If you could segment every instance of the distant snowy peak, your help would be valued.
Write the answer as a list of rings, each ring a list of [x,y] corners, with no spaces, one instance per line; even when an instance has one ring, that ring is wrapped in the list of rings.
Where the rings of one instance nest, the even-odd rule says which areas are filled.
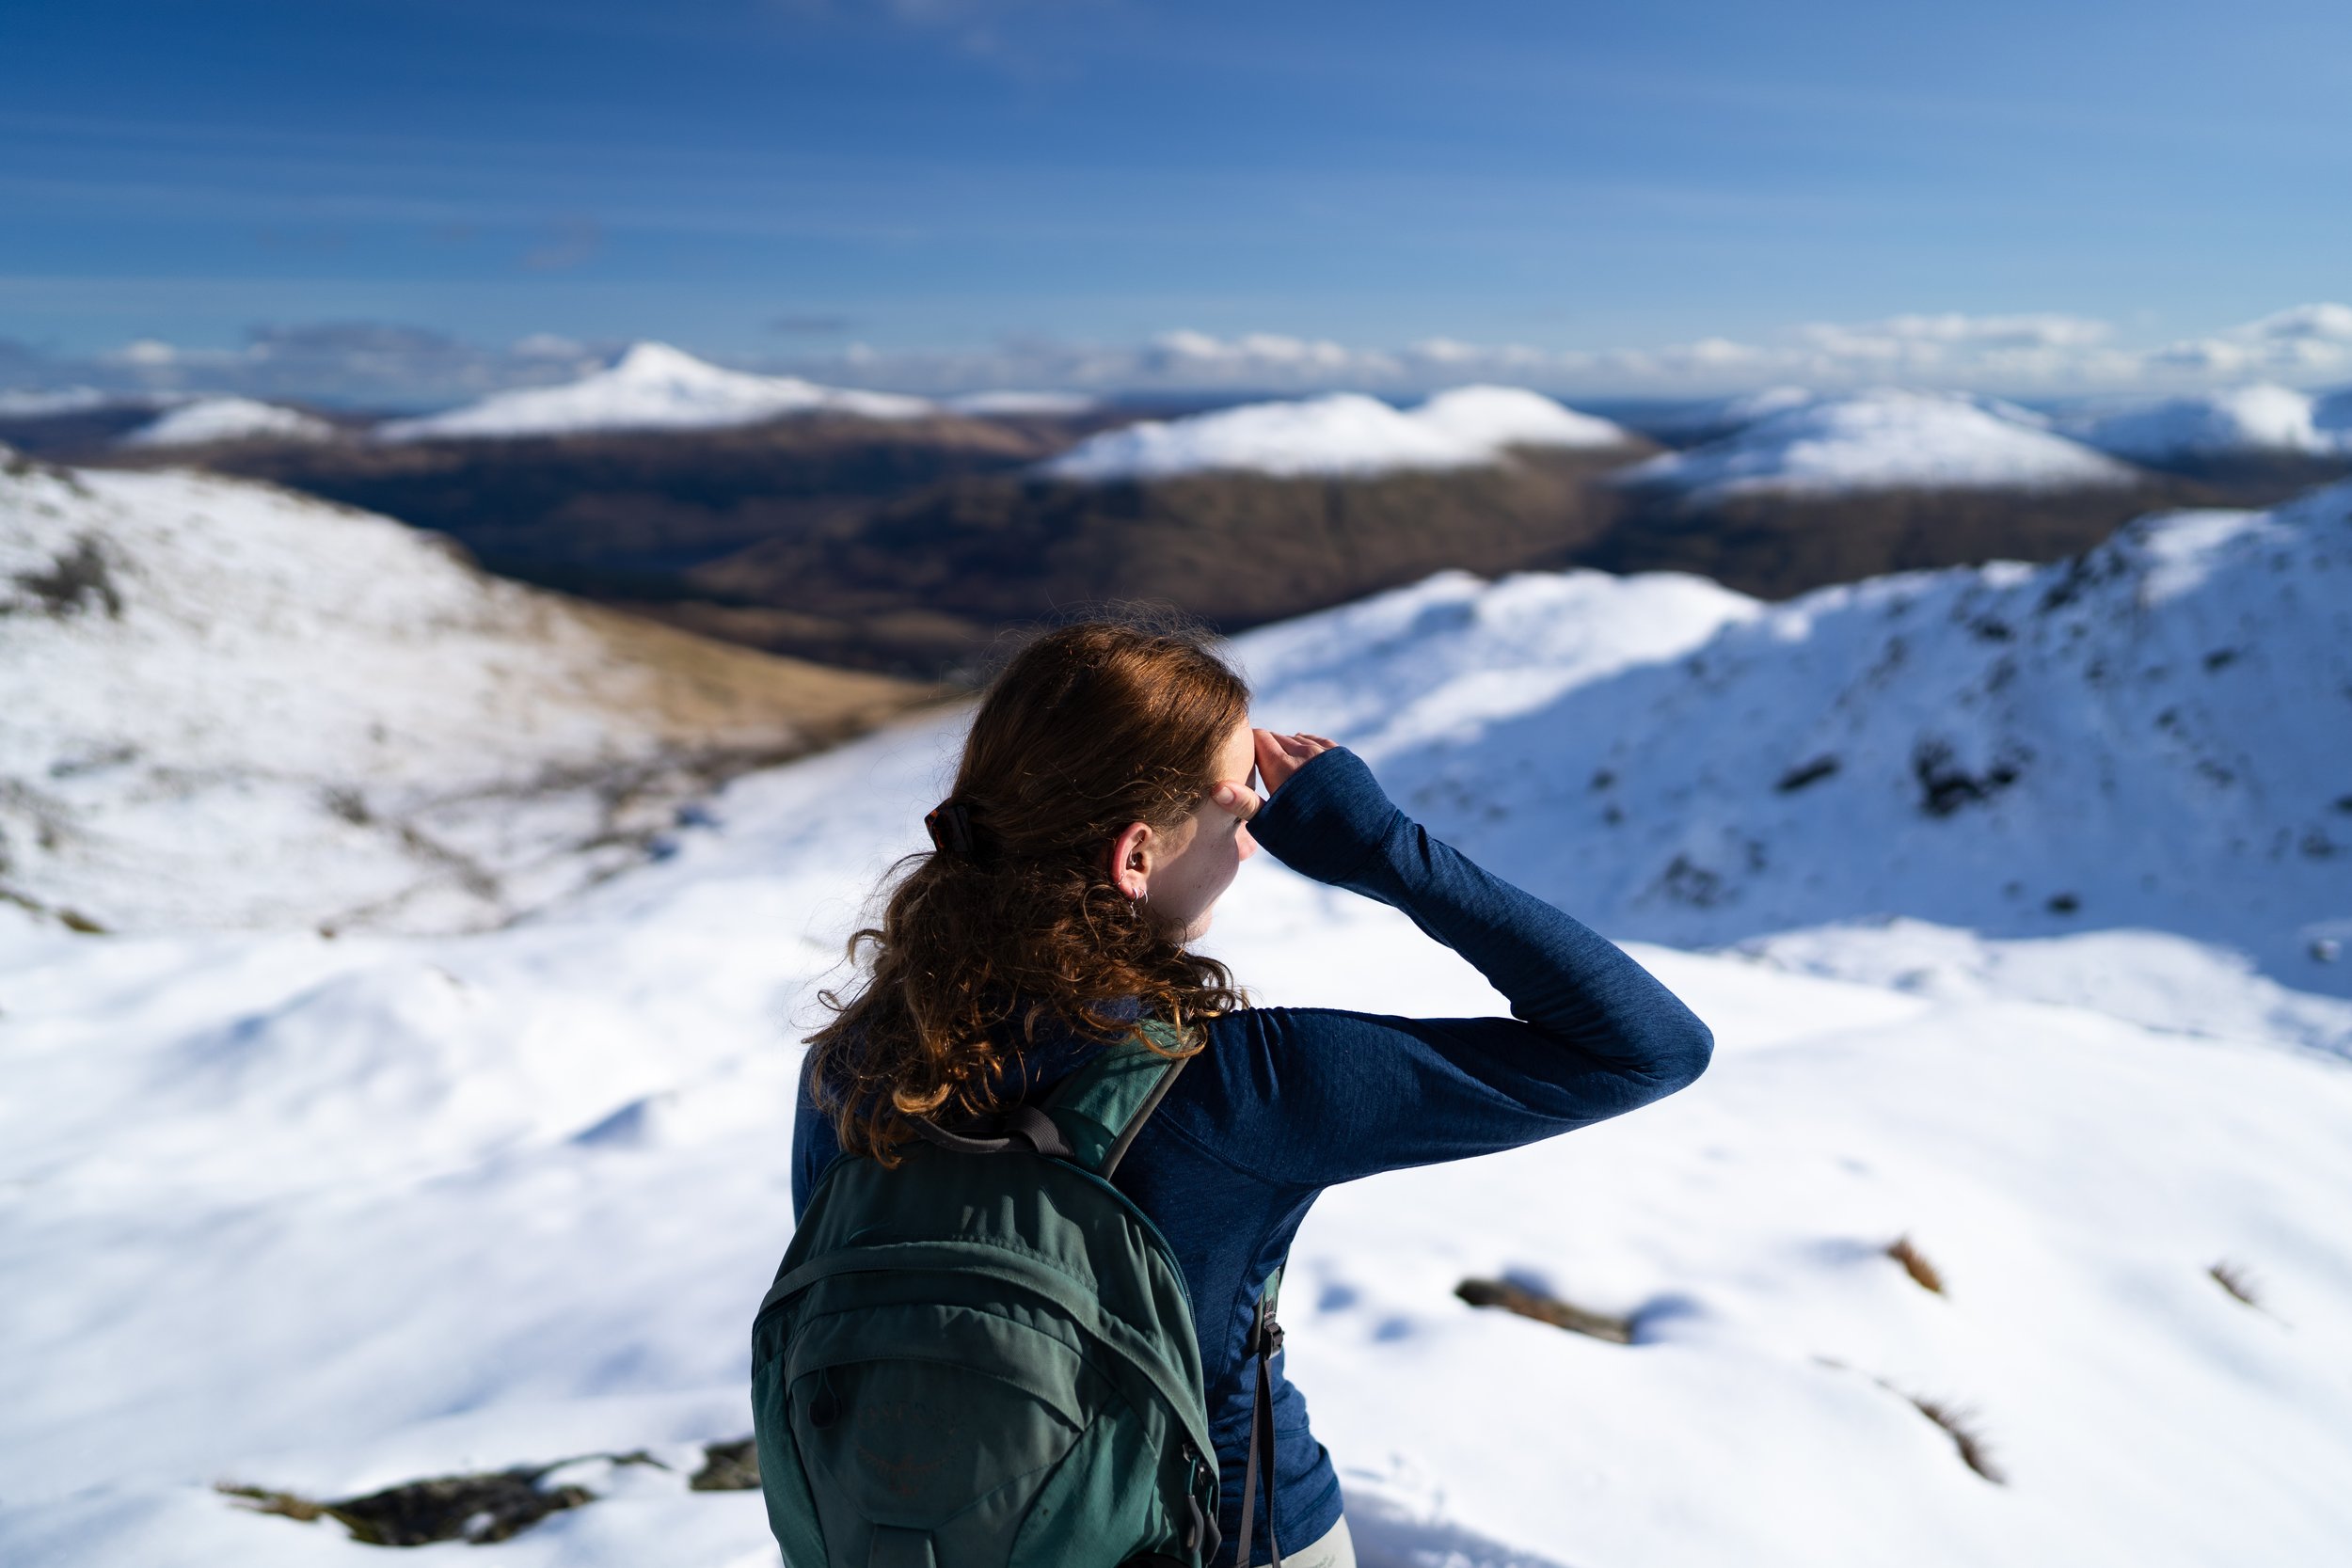
[[[2352,388],[2316,398],[2312,406],[2312,422],[2315,429],[2348,446],[2352,446]]]
[[[1673,445],[1692,445],[1716,440],[1764,419],[1817,401],[1817,393],[1799,386],[1785,385],[1693,403],[1643,421],[1643,430]]]
[[[2120,409],[2097,411],[2058,419],[2055,428],[2093,447],[2135,460],[2159,463],[2187,459],[2239,456],[2352,454],[2352,395],[2344,394],[2323,401],[2284,386],[2258,384]]]
[[[242,397],[226,395],[201,398],[174,407],[120,437],[119,445],[139,448],[184,447],[245,441],[318,441],[333,439],[339,433],[331,422],[294,408]]]
[[[659,342],[640,342],[610,367],[569,384],[509,390],[437,415],[389,422],[376,431],[380,439],[491,438],[612,431],[726,428],[800,414],[835,414],[879,420],[909,420],[933,413],[936,405],[918,398],[827,387],[799,379],[726,370]]]
[[[1213,471],[1254,472],[1279,477],[1329,476],[1360,477],[1403,470],[1470,467],[1497,464],[1511,446],[1607,447],[1633,439],[1620,428],[1520,388],[1477,386],[1438,393],[1408,412],[1362,394],[1338,393],[1310,399],[1253,404],[1172,420],[1148,421],[1101,434],[1041,467],[1049,476],[1089,482],[1161,478]]]
[[[1747,494],[1822,494],[1915,488],[2053,488],[2131,484],[2141,476],[2133,467],[2074,440],[2017,420],[1964,396],[1900,390],[1883,390],[1813,400],[1765,417],[1722,439],[1631,467],[1618,477],[1625,484],[1673,492],[1702,503]]]
[[[1437,393],[1410,413],[1422,424],[1490,447],[1531,446],[1575,448],[1606,448],[1632,444],[1640,438],[1614,422],[1565,407],[1553,400],[1522,388],[1474,384]]]

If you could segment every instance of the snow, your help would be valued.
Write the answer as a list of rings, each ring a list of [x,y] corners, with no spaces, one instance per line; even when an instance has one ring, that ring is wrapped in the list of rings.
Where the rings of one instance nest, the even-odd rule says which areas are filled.
[[[1637,438],[1612,421],[1572,410],[1547,397],[1521,388],[1480,385],[1461,387],[1435,394],[1412,411],[1410,417],[1426,425],[1495,449],[1518,445],[1578,448],[1606,448],[1629,444]]]
[[[296,409],[237,396],[215,396],[197,399],[173,408],[120,437],[119,444],[132,447],[172,447],[250,440],[310,441],[331,439],[338,434],[335,426],[326,420]]]
[[[1763,607],[1691,578],[1449,577],[1238,640],[1266,721],[1347,739],[1435,832],[1609,931],[1718,949],[1633,948],[1716,1029],[1717,1060],[1695,1086],[1636,1115],[1501,1156],[1387,1175],[1326,1195],[1291,1254],[1286,1356],[1340,1467],[1365,1568],[1627,1562],[1832,1568],[2027,1561],[2332,1568],[2352,1528],[2352,1263],[2342,1244],[2342,1195],[2352,1186],[2352,1002],[2311,992],[2341,965],[2288,969],[2273,937],[2300,919],[2352,934],[2341,865],[2269,851],[2274,824],[2338,831],[2352,775],[2344,725],[2352,486],[2269,513],[2156,518],[2070,568],[1997,567],[1891,578]],[[912,848],[951,769],[961,716],[947,712],[733,784],[669,857],[567,896],[527,922],[471,935],[164,930],[92,939],[0,905],[0,1560],[28,1568],[373,1563],[336,1528],[244,1512],[211,1489],[224,1480],[334,1497],[431,1474],[645,1449],[668,1469],[586,1461],[566,1473],[604,1496],[495,1548],[501,1562],[571,1568],[748,1568],[776,1560],[757,1496],[689,1492],[699,1444],[748,1432],[746,1328],[788,1233],[793,1048],[880,874]],[[1246,864],[1208,942],[1262,1002],[1456,1016],[1502,1007],[1479,977],[1391,911],[1295,878],[1263,855]],[[1636,1344],[1613,1346],[1454,1299],[1467,1275],[1508,1276],[1637,1321]],[[1928,735],[1973,770],[2007,741],[2035,748],[2010,786],[1930,817],[1911,762]],[[2082,893],[2072,921],[2015,911],[1988,884],[2015,870]],[[1964,1407],[2007,1484],[1975,1475],[1913,1397]],[[1721,878],[1708,904],[1645,893],[1677,853]],[[1931,1294],[1884,1253],[1906,1235],[1944,1278]],[[1827,753],[1839,770],[1788,793],[1773,782]],[[2249,1280],[2259,1307],[2225,1292],[2217,1263]],[[451,672],[383,667],[378,688]]]
[[[1673,611],[1649,607],[1661,579],[1578,576],[1416,589],[1247,639],[1266,721],[1314,728],[1327,707],[1353,716],[1338,730],[1377,763],[1399,799],[1455,833],[1464,848],[1573,896],[1605,931],[1682,945],[1710,944],[1886,911],[2000,937],[2049,937],[2089,928],[2154,928],[2239,949],[2275,982],[2352,996],[2352,484],[2339,484],[2267,513],[2191,512],[2144,518],[2078,561],[2037,568],[2010,563],[1887,578],[1764,606],[1709,588]],[[1558,595],[1581,579],[1592,605],[1556,619],[1621,616],[1646,628],[1660,660],[1563,686],[1480,647],[1516,595]],[[1347,660],[1344,627],[1386,618],[1410,629]],[[1359,679],[1354,709],[1336,692]]]
[[[176,472],[144,474],[24,467],[0,476],[0,891],[116,927],[375,925],[428,929],[491,923],[634,860],[692,784],[675,773],[670,687],[616,645],[608,622],[472,569],[434,537],[374,516],[256,484]],[[773,747],[790,732],[764,724],[731,738]]]
[[[1248,404],[1172,420],[1152,420],[1104,432],[1041,466],[1041,471],[1058,478],[1087,482],[1163,478],[1207,471],[1247,471],[1289,478],[1311,475],[1364,476],[1404,470],[1484,467],[1502,461],[1511,446],[1607,447],[1631,438],[1617,427],[1520,388],[1477,386],[1443,391],[1406,412],[1367,396],[1350,393]]]
[[[1781,385],[1690,404],[1644,421],[1644,429],[1674,444],[1694,444],[1718,439],[1769,416],[1815,403],[1817,395],[1806,388],[1791,385]]]
[[[961,394],[943,399],[944,405],[957,412],[985,417],[1003,416],[1078,417],[1101,408],[1101,400],[1085,393],[1051,390],[994,389]]]
[[[380,439],[490,438],[628,430],[718,428],[756,423],[791,415],[834,414],[879,420],[916,419],[934,411],[934,404],[914,397],[832,388],[791,377],[764,375],[725,370],[664,344],[640,341],[607,368],[570,384],[503,391],[441,414],[388,422],[375,432]]]
[[[49,416],[82,412],[106,406],[119,401],[117,395],[87,387],[0,390],[0,417],[21,418]]]
[[[2316,399],[2298,390],[2272,384],[2259,384],[2111,410],[2094,411],[2057,421],[2058,430],[2091,446],[2133,460],[2155,462],[2204,457],[2280,453],[2298,455],[2352,454],[2352,439],[2315,422]]]
[[[2131,484],[2137,471],[2101,452],[1961,395],[1882,389],[1796,404],[1745,425],[1721,439],[1680,452],[1666,453],[1620,472],[1622,483],[1674,492],[1701,504],[1741,495],[1771,493],[1811,495],[1902,488],[2053,487]]]
[[[2314,398],[2312,411],[2312,421],[2315,430],[2341,445],[2352,446],[2352,388]]]

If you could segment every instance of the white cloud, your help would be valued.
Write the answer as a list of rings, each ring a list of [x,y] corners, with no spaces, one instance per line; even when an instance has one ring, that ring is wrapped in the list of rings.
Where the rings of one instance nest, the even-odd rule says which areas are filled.
[[[124,344],[110,356],[122,365],[144,369],[164,367],[177,363],[181,353],[171,344],[157,339],[138,339]]]
[[[2331,341],[2352,341],[2352,306],[2337,303],[2316,303],[2296,307],[2263,317],[2239,330],[2249,337],[2266,340],[2324,340]]]
[[[517,357],[527,359],[578,359],[590,353],[585,345],[573,339],[558,334],[542,332],[528,335],[516,341],[511,351]]]
[[[2162,369],[2217,377],[2310,380],[2352,371],[2352,306],[2329,301],[2291,307],[2213,335],[2169,343],[2146,356],[2149,363]]]
[[[1527,344],[1430,336],[1392,348],[1266,330],[1223,335],[1179,326],[1135,344],[1026,338],[978,348],[922,349],[853,342],[828,351],[728,355],[725,344],[695,343],[697,352],[724,362],[835,384],[943,396],[1009,387],[1073,392],[1293,393],[1351,388],[1399,398],[1475,382],[1517,384],[1570,396],[1706,396],[1792,383],[1826,389],[1888,385],[2043,395],[2104,392],[2168,393],[2262,380],[2315,388],[2352,378],[2352,304],[2315,301],[2165,342],[2122,343],[2110,324],[2076,314],[1917,312],[1848,322],[1810,322],[1741,340],[1714,334],[1663,344]],[[492,351],[427,330],[372,323],[324,323],[258,329],[241,348],[194,348],[146,338],[89,358],[46,357],[20,349],[8,363],[10,379],[29,388],[88,386],[151,392],[219,389],[251,396],[421,405],[573,378],[618,346],[537,332]]]

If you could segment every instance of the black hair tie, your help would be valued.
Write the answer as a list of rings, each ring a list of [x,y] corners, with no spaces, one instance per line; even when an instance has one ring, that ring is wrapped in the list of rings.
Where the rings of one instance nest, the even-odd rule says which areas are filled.
[[[942,803],[925,815],[924,822],[935,850],[969,855],[974,847],[974,839],[968,808],[961,802],[951,800]]]

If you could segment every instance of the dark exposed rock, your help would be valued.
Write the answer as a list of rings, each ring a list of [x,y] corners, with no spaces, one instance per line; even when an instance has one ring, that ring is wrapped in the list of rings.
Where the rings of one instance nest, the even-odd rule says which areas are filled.
[[[1998,756],[1982,774],[1971,774],[1958,765],[1949,743],[1931,737],[1919,742],[1913,755],[1913,773],[1921,789],[1921,810],[1931,816],[1948,816],[1965,805],[1988,800],[2016,782],[2020,776],[2022,760],[2012,755]]]
[[[1721,875],[1692,861],[1685,855],[1677,854],[1661,876],[1659,885],[1661,891],[1677,901],[1699,908],[1712,908],[1724,899],[1726,890]]]
[[[77,539],[70,551],[56,557],[45,571],[17,573],[14,581],[37,599],[42,611],[53,617],[62,618],[90,608],[102,608],[110,618],[119,619],[124,605],[105,555],[95,537],[85,535]],[[0,613],[5,613],[8,607],[0,605]]]
[[[701,1491],[758,1490],[762,1484],[755,1438],[746,1437],[739,1440],[708,1444],[705,1448],[705,1464],[689,1481],[690,1489]]]
[[[1790,768],[1775,783],[1774,789],[1781,794],[1793,793],[1836,774],[1842,765],[1836,755],[1822,755]]]
[[[578,1484],[543,1485],[545,1478],[560,1468],[596,1458],[621,1465],[660,1465],[643,1450],[629,1453],[580,1456],[546,1465],[424,1479],[339,1500],[316,1501],[285,1492],[225,1483],[216,1488],[256,1511],[305,1521],[330,1518],[343,1525],[355,1542],[384,1546],[418,1546],[458,1540],[480,1545],[509,1539],[550,1514],[595,1501],[597,1495]]]

